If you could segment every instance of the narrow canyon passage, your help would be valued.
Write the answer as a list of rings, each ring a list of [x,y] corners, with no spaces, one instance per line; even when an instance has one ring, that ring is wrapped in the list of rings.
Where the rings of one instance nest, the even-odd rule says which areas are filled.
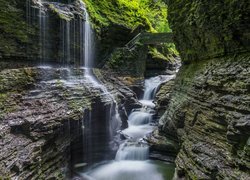
[[[0,180],[182,180],[186,179],[195,180],[203,179],[212,180],[250,180],[250,40],[249,13],[250,5],[247,0],[212,1],[138,0],[0,0]]]

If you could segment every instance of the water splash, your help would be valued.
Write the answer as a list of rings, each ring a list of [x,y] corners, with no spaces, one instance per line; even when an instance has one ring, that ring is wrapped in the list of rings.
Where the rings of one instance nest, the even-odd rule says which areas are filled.
[[[176,76],[174,75],[161,75],[159,76],[153,77],[145,80],[145,91],[143,97],[143,99],[141,100],[153,100],[160,85],[161,84],[174,78]],[[143,101],[145,102],[147,101]]]
[[[132,125],[137,126],[135,125],[139,126],[138,125],[150,124],[148,123],[152,122],[152,114],[148,113],[150,112],[138,111],[134,111],[136,112],[132,112],[129,116],[128,119],[129,125],[134,126]]]
[[[147,160],[149,155],[149,147],[147,145],[139,143],[135,143],[127,142],[122,144],[117,152],[115,159],[115,160],[119,161],[124,160],[139,160],[144,161],[142,160]]]

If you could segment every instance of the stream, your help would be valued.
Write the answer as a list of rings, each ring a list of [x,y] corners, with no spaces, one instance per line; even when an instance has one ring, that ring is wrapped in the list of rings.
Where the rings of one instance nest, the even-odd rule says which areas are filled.
[[[142,105],[142,107],[138,109],[133,109],[131,113],[128,118],[128,128],[125,129],[120,133],[127,138],[121,143],[114,160],[98,163],[89,168],[88,168],[86,172],[81,172],[81,176],[86,179],[93,180],[156,180],[173,179],[175,165],[173,164],[159,161],[149,160],[149,146],[143,139],[146,135],[150,133],[157,128],[156,123],[153,117],[154,113],[154,105],[153,101],[157,90],[160,84],[173,78],[175,76],[159,76],[148,79],[145,80],[145,89],[143,97],[140,101]]]

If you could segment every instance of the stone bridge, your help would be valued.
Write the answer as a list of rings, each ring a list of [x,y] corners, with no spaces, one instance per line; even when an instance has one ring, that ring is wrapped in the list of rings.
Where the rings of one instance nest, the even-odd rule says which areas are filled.
[[[126,47],[130,49],[131,49],[138,43],[146,45],[158,44],[165,43],[171,43],[173,42],[172,37],[172,33],[139,33],[138,35],[134,37],[131,41],[126,44]]]

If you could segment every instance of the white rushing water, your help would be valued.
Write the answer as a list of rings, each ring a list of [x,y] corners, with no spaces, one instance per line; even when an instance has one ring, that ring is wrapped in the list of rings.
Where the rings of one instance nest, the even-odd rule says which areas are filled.
[[[144,102],[146,101],[144,100],[148,100],[152,101],[155,96],[160,84],[162,84],[162,83],[170,80],[174,78],[175,75],[161,75],[159,76],[153,77],[145,80],[145,91],[143,97]]]
[[[93,33],[89,20],[89,16],[86,10],[85,11],[85,21],[84,25],[85,29],[84,41],[85,45],[84,50],[84,65],[86,69],[87,67],[86,75],[88,75],[88,68],[92,68],[93,66],[93,65],[94,43]]]
[[[144,136],[150,133],[156,128],[153,124],[154,118],[154,109],[155,105],[153,102],[155,95],[160,84],[173,78],[175,76],[158,76],[145,80],[145,91],[143,97],[140,102],[143,106],[139,109],[134,109],[128,117],[128,127],[121,132],[128,138],[119,147],[114,160],[96,167],[82,174],[84,178],[92,180],[164,180],[163,176],[159,173],[156,165],[149,161],[149,146],[141,140]],[[73,23],[61,20],[60,25],[60,45],[62,56],[61,62],[65,68],[61,68],[65,73],[65,78],[60,81],[69,88],[83,85],[85,87],[90,87],[90,91],[98,89],[100,91],[102,98],[107,100],[106,103],[110,105],[110,107],[106,109],[106,112],[102,111],[103,115],[102,120],[105,121],[105,126],[100,128],[107,131],[100,135],[109,137],[103,141],[112,141],[114,138],[121,125],[121,121],[119,116],[117,104],[115,99],[111,92],[97,79],[93,72],[95,55],[94,42],[94,32],[92,31],[88,13],[84,6],[86,21],[74,22]],[[96,126],[92,122],[94,116],[99,114],[97,109],[96,114],[91,112],[86,113],[87,117],[83,118],[81,124],[84,136],[83,135],[84,147],[84,161],[81,166],[89,165],[93,161],[91,157],[96,146],[101,149],[98,145],[99,140],[93,126]],[[48,29],[49,27],[49,20],[43,8],[43,1],[39,0],[40,5],[39,14],[40,37],[41,51],[41,59],[44,60],[48,58],[48,54],[46,44],[49,37]],[[70,62],[72,57],[80,61],[81,78],[76,78],[69,67]],[[78,54],[74,48],[72,52],[71,44],[74,44],[79,43],[80,50]],[[59,81],[51,79],[47,83],[55,84]],[[80,38],[78,43],[77,37],[74,35],[79,33]],[[31,21],[29,14],[28,15],[28,21]],[[41,68],[51,68],[42,66]],[[29,10],[28,13],[31,11],[29,5]],[[94,137],[96,141],[92,141]],[[30,1],[27,2],[28,6]],[[79,58],[77,56],[79,53]],[[100,153],[99,151],[95,153]]]
[[[88,175],[84,175],[87,180],[163,180],[163,179],[162,175],[158,172],[156,166],[148,162],[144,161],[136,161],[129,160],[125,161],[114,161],[108,164],[99,167],[93,171],[91,171]]]
[[[122,144],[117,152],[115,160],[119,161],[126,160],[146,160],[148,159],[149,151],[149,147],[146,145],[145,144],[133,143],[126,141],[126,142]]]
[[[121,120],[118,112],[118,108],[117,103],[114,96],[112,94],[102,82],[100,82],[93,72],[95,56],[94,58],[95,51],[94,44],[94,33],[92,29],[87,10],[84,7],[85,11],[85,21],[83,25],[84,25],[84,58],[83,57],[84,63],[84,77],[88,84],[89,82],[91,87],[91,88],[98,89],[100,90],[102,94],[101,95],[103,99],[105,99],[106,104],[108,102],[110,103],[110,107],[106,109],[105,115],[103,115],[103,120],[109,121],[106,123],[106,127],[103,127],[107,132],[105,136],[108,136],[110,146],[113,146],[113,141],[114,137],[121,126]],[[91,133],[92,129],[88,128]],[[92,122],[92,119],[87,120]],[[114,147],[110,147],[111,150]],[[88,138],[90,137],[84,137],[86,138],[84,139]]]
[[[40,51],[40,58],[42,62],[44,62],[46,58],[47,53],[46,44],[46,40],[48,33],[47,34],[48,19],[47,15],[43,8],[43,0],[39,0],[38,2],[39,6],[39,29],[40,31],[39,35]]]
[[[121,132],[129,138],[122,144],[121,144],[116,154],[115,160],[100,166],[91,170],[83,175],[86,179],[93,180],[162,180],[165,178],[157,171],[157,166],[153,164],[148,161],[149,155],[149,146],[144,142],[140,139],[146,135],[152,132],[156,127],[152,125],[153,121],[154,107],[153,99],[160,84],[173,78],[175,76],[158,76],[145,80],[145,90],[143,98],[140,101],[143,107],[139,109],[134,109],[131,113],[128,118],[128,128],[127,128]]]

